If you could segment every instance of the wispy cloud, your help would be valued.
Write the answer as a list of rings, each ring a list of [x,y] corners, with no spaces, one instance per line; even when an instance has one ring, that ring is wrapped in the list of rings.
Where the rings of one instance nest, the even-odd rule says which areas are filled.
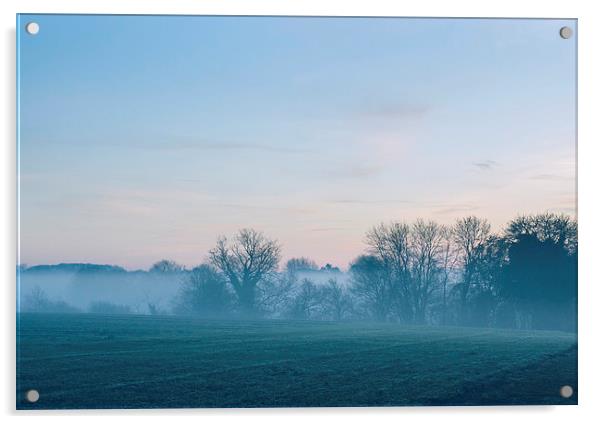
[[[479,206],[471,203],[458,203],[442,201],[431,202],[429,201],[418,201],[395,199],[378,199],[374,200],[370,199],[335,199],[327,201],[329,202],[327,203],[349,205],[390,205],[403,204],[412,209],[422,209],[426,208],[435,214],[442,215],[461,213],[470,212],[479,209]]]
[[[551,209],[552,212],[563,213],[570,214],[574,214],[576,211],[576,206],[572,206],[574,207],[559,207]]]
[[[471,212],[479,209],[479,207],[474,205],[460,205],[458,206],[452,206],[452,207],[435,210],[433,213],[439,215],[454,215],[460,213],[462,213]]]
[[[334,200],[330,200],[329,203],[342,204],[372,204],[376,205],[383,204],[407,204],[412,202],[404,200],[373,200],[351,199],[336,199]]]
[[[287,147],[270,144],[233,142],[212,142],[199,140],[197,141],[187,141],[165,142],[157,143],[149,146],[152,148],[164,150],[199,150],[232,151],[242,150],[253,151],[259,151],[271,153],[304,153],[310,151],[307,149],[292,147]],[[150,145],[145,145],[143,146],[147,147]]]
[[[473,165],[481,170],[486,171],[493,169],[495,167],[499,166],[499,163],[495,161],[491,160],[483,160],[485,161],[473,162]]]
[[[565,181],[574,180],[574,176],[566,176],[555,174],[538,174],[530,177],[528,178],[532,180],[547,181]]]
[[[291,206],[281,206],[268,204],[264,205],[247,204],[239,203],[208,203],[207,206],[224,207],[222,208],[243,209],[251,210],[280,211],[301,214],[311,214],[315,212],[315,210],[308,208],[303,208]]]
[[[377,175],[383,171],[383,166],[379,165],[373,165],[358,164],[347,167],[339,167],[338,169],[326,171],[326,175],[329,177],[336,178],[346,178],[359,179],[371,177]]]
[[[338,231],[347,230],[347,228],[341,227],[326,227],[322,228],[313,228],[308,230],[308,231],[313,232],[325,232]]]
[[[398,119],[419,118],[428,113],[429,108],[425,105],[383,101],[368,100],[362,103],[362,105],[357,107],[354,114],[359,117],[368,118]]]

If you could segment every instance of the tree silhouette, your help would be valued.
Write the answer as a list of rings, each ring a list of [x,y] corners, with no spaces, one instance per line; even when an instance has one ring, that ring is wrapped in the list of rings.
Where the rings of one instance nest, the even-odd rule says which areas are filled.
[[[174,274],[183,272],[186,268],[184,266],[179,264],[172,260],[163,259],[153,264],[149,270],[149,272],[153,273],[164,274]]]
[[[293,258],[288,260],[286,264],[286,269],[288,273],[295,274],[302,272],[315,271],[320,270],[318,266],[313,260],[303,257],[298,258]]]
[[[519,217],[510,222],[506,230],[506,236],[510,244],[508,251],[508,265],[501,280],[501,296],[511,301],[522,315],[526,326],[537,329],[564,329],[576,332],[577,260],[577,222],[566,215],[546,213],[537,215]]]
[[[324,287],[322,296],[324,313],[327,318],[336,321],[341,321],[353,313],[353,302],[351,297],[343,287],[342,285],[338,283],[336,279],[329,279],[326,287]]]
[[[433,221],[424,221],[420,219],[413,224],[411,231],[411,270],[410,291],[412,303],[413,323],[424,323],[426,318],[426,310],[429,304],[431,296],[436,286],[437,280],[441,271],[440,256],[444,247],[443,239],[444,235],[443,228],[438,224]]]
[[[375,256],[364,255],[357,258],[351,265],[350,269],[352,285],[352,291],[359,299],[362,305],[373,319],[380,321],[386,320],[389,314],[391,307],[391,287],[388,276],[388,272],[385,265],[381,259]]]
[[[441,309],[441,324],[445,326],[448,322],[448,287],[451,281],[453,272],[457,265],[458,257],[458,251],[453,240],[453,230],[449,227],[446,226],[441,228],[441,234],[440,265],[440,280],[442,300]]]
[[[190,275],[183,285],[181,291],[177,307],[181,312],[193,314],[205,317],[223,317],[229,314],[232,301],[232,296],[227,288],[225,278],[215,268],[209,265],[203,264],[191,270]]]
[[[411,292],[411,265],[410,226],[404,223],[395,222],[388,224],[381,224],[373,228],[367,233],[366,240],[368,250],[374,258],[378,258],[378,266],[383,267],[378,272],[379,276],[382,273],[385,280],[389,305],[392,306],[400,322],[411,322],[413,318]],[[364,266],[370,263],[376,267],[377,263],[373,260],[365,261],[359,263]]]
[[[314,318],[319,315],[321,306],[323,305],[322,296],[323,292],[310,279],[303,279],[297,293],[292,300],[289,316],[295,319],[299,319],[308,320]]]
[[[276,241],[266,238],[263,234],[252,229],[241,229],[230,243],[226,237],[219,237],[216,247],[209,252],[210,262],[221,271],[235,291],[242,315],[257,315],[256,302],[256,293],[258,284],[276,272],[280,258],[280,246]]]
[[[483,251],[482,246],[488,239],[490,232],[490,225],[487,221],[474,216],[470,216],[457,220],[453,228],[454,241],[456,243],[463,269],[461,280],[457,286],[460,302],[460,324],[467,324],[468,320],[467,309],[467,303],[469,291],[475,279],[477,271],[477,266]]]

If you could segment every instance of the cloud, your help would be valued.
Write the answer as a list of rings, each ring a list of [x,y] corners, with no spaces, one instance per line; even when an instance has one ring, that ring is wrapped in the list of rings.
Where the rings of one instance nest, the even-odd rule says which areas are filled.
[[[491,160],[483,160],[485,161],[476,162],[472,162],[474,163],[472,164],[481,170],[486,171],[490,170],[495,167],[499,166],[499,163],[495,161]]]
[[[328,177],[341,178],[345,178],[360,179],[375,176],[383,171],[383,167],[379,165],[370,165],[359,164],[346,167],[340,167],[336,170],[327,171],[326,174]]]
[[[396,119],[419,118],[428,113],[429,108],[423,105],[391,102],[381,102],[367,101],[357,108],[355,114],[360,117],[384,119]]]
[[[558,213],[575,214],[577,210],[576,206],[572,207],[559,207],[551,209],[554,212]]]
[[[277,206],[264,204],[260,205],[251,204],[233,203],[207,203],[206,206],[222,207],[224,208],[239,209],[271,211],[280,211],[299,214],[312,214],[316,211],[310,208],[305,208],[290,206]]]
[[[401,203],[406,204],[413,202],[402,200],[372,200],[350,199],[337,199],[329,201],[329,203],[344,204],[399,204]]]
[[[453,214],[464,213],[474,211],[480,209],[480,207],[472,203],[457,203],[445,201],[436,201],[432,202],[427,201],[423,202],[416,202],[416,206],[430,208],[433,214],[440,215],[448,215]]]
[[[313,232],[322,232],[339,231],[346,230],[349,228],[339,227],[326,227],[322,228],[313,228],[308,230],[308,231]]]
[[[334,200],[330,200],[329,203],[339,204],[362,205],[389,205],[402,204],[411,209],[426,209],[435,215],[451,215],[461,213],[471,212],[480,209],[480,207],[471,203],[457,203],[441,201],[416,201],[406,200],[384,199],[373,200],[353,199],[336,199]]]
[[[201,179],[185,178],[180,178],[175,180],[175,181],[189,183],[199,183],[205,181]]]
[[[292,147],[285,147],[276,145],[257,143],[225,142],[211,142],[200,140],[198,141],[189,141],[167,142],[158,143],[150,145],[151,148],[166,150],[205,150],[228,151],[244,150],[253,151],[258,151],[272,153],[302,153],[310,151],[307,149]]]
[[[574,180],[574,176],[566,176],[554,174],[538,174],[530,177],[528,178],[532,180],[547,181],[567,181]]]
[[[441,215],[446,215],[470,212],[480,209],[479,208],[478,206],[470,205],[458,205],[460,206],[451,207],[437,210],[433,212],[434,214]]]

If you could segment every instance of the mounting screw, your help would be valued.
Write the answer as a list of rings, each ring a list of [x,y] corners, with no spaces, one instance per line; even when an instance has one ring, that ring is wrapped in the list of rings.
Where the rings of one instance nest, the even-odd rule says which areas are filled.
[[[27,32],[31,35],[35,35],[38,34],[40,28],[38,23],[34,22],[31,22],[27,23],[25,28]]]
[[[36,390],[29,390],[28,392],[27,390],[26,397],[27,401],[31,403],[34,403],[38,401],[40,396],[38,391]]]
[[[562,386],[560,390],[560,395],[564,398],[568,398],[572,397],[573,393],[573,388],[569,385],[564,385],[566,386]]]
[[[572,36],[573,32],[573,31],[570,27],[564,26],[566,27],[562,27],[559,32],[561,37],[564,39],[568,39]]]

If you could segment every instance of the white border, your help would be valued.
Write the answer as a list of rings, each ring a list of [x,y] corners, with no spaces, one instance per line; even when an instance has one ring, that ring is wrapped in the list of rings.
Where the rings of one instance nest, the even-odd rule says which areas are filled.
[[[599,264],[602,216],[601,209],[601,124],[602,119],[601,64],[602,19],[594,1],[541,1],[509,0],[495,2],[430,0],[409,2],[377,0],[316,0],[294,1],[261,0],[209,1],[195,0],[92,0],[84,2],[61,0],[3,0],[0,4],[2,11],[2,77],[1,128],[3,132],[1,175],[2,231],[1,235],[2,295],[2,382],[0,386],[1,413],[12,421],[18,416],[26,421],[38,418],[47,422],[80,421],[83,415],[92,422],[104,422],[108,418],[118,423],[136,417],[151,423],[164,421],[167,415],[196,422],[200,420],[229,421],[239,419],[251,424],[271,422],[304,423],[308,420],[343,420],[352,424],[374,419],[384,422],[398,422],[405,419],[424,422],[467,423],[499,423],[518,420],[544,420],[548,423],[587,422],[601,416],[598,382],[600,377],[601,337],[602,268]],[[15,390],[15,312],[16,211],[15,118],[15,17],[16,12],[27,13],[213,14],[260,15],[428,16],[471,17],[538,17],[579,18],[579,213],[580,265],[579,320],[579,406],[557,407],[390,408],[235,410],[90,411],[40,412],[14,412]]]

